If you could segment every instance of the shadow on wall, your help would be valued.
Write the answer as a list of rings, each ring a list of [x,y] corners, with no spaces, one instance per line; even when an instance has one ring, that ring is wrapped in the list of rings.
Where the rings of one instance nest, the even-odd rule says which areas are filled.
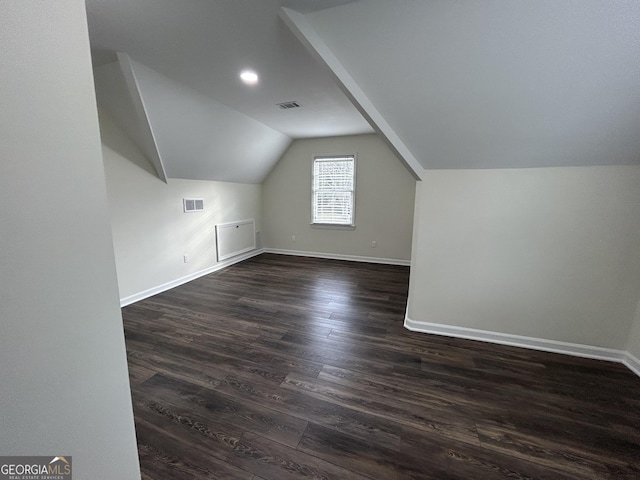
[[[161,181],[149,159],[144,155],[133,141],[121,130],[107,113],[99,109],[99,116],[101,139],[103,144],[124,158],[129,160],[135,165],[151,175]]]

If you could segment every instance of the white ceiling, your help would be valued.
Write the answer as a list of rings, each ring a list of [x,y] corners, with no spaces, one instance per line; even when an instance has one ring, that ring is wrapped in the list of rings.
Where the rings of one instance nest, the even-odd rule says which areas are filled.
[[[303,13],[347,3],[351,0],[86,0],[94,67],[114,61],[116,52],[124,52],[137,62],[200,94],[208,97],[292,138],[371,133],[372,129],[333,81],[329,73],[320,67],[278,17],[279,6],[288,6]],[[239,72],[247,68],[255,70],[260,76],[259,84],[250,88],[239,81]],[[298,109],[282,110],[275,104],[296,100],[303,106]]]
[[[636,0],[393,0],[86,0],[94,65],[98,67],[115,60],[115,51],[128,53],[147,80],[138,84],[164,137],[157,141],[173,177],[219,179],[217,162],[224,152],[240,151],[235,144],[221,151],[209,148],[232,137],[234,142],[258,142],[255,125],[242,137],[240,117],[235,136],[220,133],[224,107],[267,127],[272,146],[259,166],[248,161],[247,167],[261,170],[254,181],[260,181],[283,146],[277,135],[295,138],[354,134],[374,131],[348,98],[359,100],[357,105],[376,127],[399,154],[416,160],[406,162],[416,174],[416,165],[425,168],[490,168],[625,164],[640,163],[640,2]],[[282,6],[298,11],[309,28],[295,31],[302,44],[277,15]],[[253,88],[239,82],[238,75],[243,68],[256,69],[262,80]],[[303,108],[280,111],[274,104],[297,100]],[[206,113],[194,108],[198,102],[211,104]],[[323,44],[325,55],[308,44]],[[246,162],[239,152],[230,162]],[[303,43],[325,62],[317,62]],[[181,121],[170,117],[179,109]]]
[[[489,168],[624,164],[640,163],[640,2],[636,0],[428,0],[366,0],[306,15],[305,19],[344,67],[361,90],[424,168]]]
[[[244,183],[261,183],[289,146],[292,140],[285,135],[204,95],[198,93],[119,53],[119,61],[95,68],[94,73],[98,103],[123,129],[152,162],[160,179],[173,178],[200,179]],[[129,97],[124,75],[129,69],[143,104],[141,112],[122,99]],[[143,131],[146,125],[150,128],[149,132]]]

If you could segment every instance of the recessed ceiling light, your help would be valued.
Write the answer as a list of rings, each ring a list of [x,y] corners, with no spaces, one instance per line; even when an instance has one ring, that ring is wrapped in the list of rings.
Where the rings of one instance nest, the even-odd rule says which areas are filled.
[[[258,76],[254,71],[246,70],[242,72],[241,71],[240,77],[242,81],[246,84],[251,85],[257,84],[258,82]]]

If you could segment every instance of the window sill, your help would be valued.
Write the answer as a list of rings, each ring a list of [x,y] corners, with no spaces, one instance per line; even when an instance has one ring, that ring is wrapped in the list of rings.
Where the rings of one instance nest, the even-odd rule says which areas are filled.
[[[355,230],[356,226],[354,225],[329,224],[316,223],[312,223],[310,224],[311,228],[325,229],[336,230]]]

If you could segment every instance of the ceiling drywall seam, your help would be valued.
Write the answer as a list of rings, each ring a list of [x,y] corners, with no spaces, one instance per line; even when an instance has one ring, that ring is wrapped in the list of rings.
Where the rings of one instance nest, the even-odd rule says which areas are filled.
[[[353,104],[381,136],[392,150],[403,162],[411,174],[418,180],[422,179],[424,169],[414,156],[364,93],[339,60],[327,46],[318,34],[315,29],[302,14],[281,6],[279,16],[308,50],[327,68],[343,91]]]
[[[141,93],[130,58],[126,53],[118,52],[117,55],[118,62],[126,83],[141,129],[145,133],[141,147],[144,152],[152,162],[158,176],[163,182],[168,183],[166,172],[158,147],[156,139],[144,104],[144,100]]]

